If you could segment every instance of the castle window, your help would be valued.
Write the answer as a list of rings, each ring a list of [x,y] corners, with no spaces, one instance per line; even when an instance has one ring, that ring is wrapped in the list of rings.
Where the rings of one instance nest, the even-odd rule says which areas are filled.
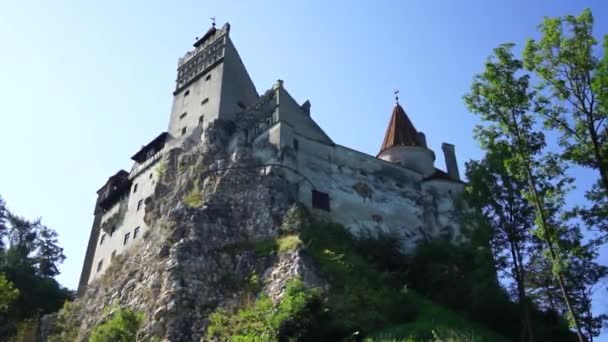
[[[293,139],[293,147],[294,151],[298,151],[299,147],[299,141],[297,139]]]
[[[126,245],[129,239],[130,235],[130,233],[126,233],[124,237],[123,245]]]
[[[205,81],[209,81],[211,78],[211,74],[208,74],[205,79]]]
[[[116,226],[114,225],[111,227],[110,236],[111,237],[116,230]]]
[[[136,182],[133,187],[133,193],[136,193],[138,188],[138,184]]]
[[[330,199],[328,194],[326,193],[315,190],[312,190],[312,207],[316,209],[322,209],[320,210],[330,211]]]
[[[149,175],[149,179],[152,179],[153,175],[153,173],[150,173]]]
[[[98,272],[102,269],[103,263],[103,259],[99,261],[97,267],[97,272]]]
[[[142,199],[138,201],[137,207],[137,211],[139,211],[143,206],[143,199]]]
[[[204,115],[201,115],[199,118],[199,123],[203,123],[204,119]]]
[[[105,239],[106,235],[107,234],[102,234],[100,241],[100,245],[102,245]]]
[[[140,227],[136,227],[134,230],[133,235],[133,239],[137,238],[137,237],[139,233]]]
[[[202,100],[201,105],[204,105],[209,102],[209,98],[206,98]]]
[[[189,90],[186,90],[184,94],[184,97],[188,96],[190,92]]]
[[[111,255],[111,261],[116,255],[116,250],[114,250]]]
[[[246,110],[246,106],[243,102],[239,101],[238,100],[237,104],[240,108],[244,110],[245,108]]]
[[[186,117],[187,113],[188,112],[184,112],[184,113],[180,115],[179,119],[182,119]]]
[[[187,128],[185,127],[183,127],[181,132],[182,136],[185,135],[185,134],[187,130]]]

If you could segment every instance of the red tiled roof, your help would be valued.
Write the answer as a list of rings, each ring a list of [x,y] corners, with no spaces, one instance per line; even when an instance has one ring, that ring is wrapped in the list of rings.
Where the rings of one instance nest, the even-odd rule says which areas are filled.
[[[418,133],[402,107],[398,104],[396,104],[393,110],[392,114],[379,154],[389,148],[396,146],[420,146],[417,140]]]

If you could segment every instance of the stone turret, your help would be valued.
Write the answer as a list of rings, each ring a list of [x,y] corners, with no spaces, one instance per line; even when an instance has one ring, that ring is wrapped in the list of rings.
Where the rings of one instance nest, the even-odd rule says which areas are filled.
[[[426,147],[426,137],[422,132],[418,132],[399,103],[396,103],[394,108],[386,131],[384,140],[377,157],[384,160],[398,164],[416,171],[420,173],[425,177],[432,175],[435,171],[434,167],[435,153]]]

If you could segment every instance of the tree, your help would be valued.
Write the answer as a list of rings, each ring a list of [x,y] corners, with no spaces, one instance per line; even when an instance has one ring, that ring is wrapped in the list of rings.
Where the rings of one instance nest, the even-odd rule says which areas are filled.
[[[527,69],[534,71],[541,81],[538,88],[548,97],[550,105],[546,111],[540,111],[535,113],[543,119],[545,126],[560,131],[559,143],[563,148],[561,155],[564,159],[581,166],[597,170],[599,177],[598,182],[586,196],[594,204],[589,208],[584,209],[578,208],[577,213],[589,224],[608,232],[608,139],[608,61],[608,36],[604,36],[604,55],[602,59],[596,57],[593,50],[597,43],[593,35],[593,16],[588,8],[577,17],[569,16],[545,19],[539,28],[543,36],[537,41],[528,40],[524,54],[524,62]]]
[[[563,197],[571,180],[564,176],[564,166],[555,155],[544,153],[545,141],[544,135],[534,129],[535,122],[533,113],[546,113],[546,102],[530,89],[529,75],[520,75],[524,63],[514,57],[511,51],[514,44],[503,44],[494,50],[494,56],[486,64],[485,71],[474,79],[470,94],[465,95],[465,100],[470,110],[480,116],[485,125],[477,128],[476,136],[484,149],[491,149],[496,142],[507,144],[513,149],[514,154],[504,160],[505,166],[511,175],[527,183],[527,188],[523,195],[535,209],[535,235],[544,242],[547,257],[550,261],[565,304],[580,341],[584,341],[579,318],[572,305],[571,295],[565,285],[563,270],[563,252],[558,243],[564,228],[557,217],[564,202]]]
[[[15,288],[13,284],[7,279],[4,274],[0,273],[0,313],[6,312],[10,305],[16,300],[19,295],[19,290]]]
[[[527,183],[510,175],[502,161],[511,157],[513,151],[504,142],[500,142],[488,147],[490,149],[482,161],[470,161],[466,166],[468,183],[464,194],[468,204],[489,225],[491,234],[489,238],[492,252],[497,265],[497,269],[503,276],[512,279],[521,312],[522,326],[521,341],[530,341],[534,340],[533,324],[531,318],[531,304],[527,295],[526,284],[527,253],[534,237],[529,233],[534,225],[534,208],[520,195],[527,187]]]
[[[37,320],[41,314],[50,313],[58,310],[66,300],[73,297],[72,292],[60,285],[54,278],[59,272],[59,264],[65,260],[63,249],[58,245],[57,232],[42,224],[40,219],[32,221],[14,214],[7,209],[4,202],[0,197],[0,276],[0,312],[3,307],[7,309],[0,317],[0,340],[5,340],[14,334],[17,326],[26,320]],[[4,306],[5,297],[13,301],[13,305]],[[16,298],[13,291],[5,284],[12,284],[10,288],[20,295]],[[8,282],[3,284],[3,278]]]

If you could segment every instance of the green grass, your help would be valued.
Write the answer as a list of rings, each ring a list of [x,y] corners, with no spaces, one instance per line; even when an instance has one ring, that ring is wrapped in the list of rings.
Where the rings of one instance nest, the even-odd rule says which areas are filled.
[[[193,181],[191,189],[187,192],[182,201],[188,206],[192,208],[199,208],[203,206],[204,202],[200,184],[199,180],[198,178]]]
[[[281,253],[292,251],[296,249],[301,246],[302,242],[299,237],[300,236],[293,234],[289,234],[291,235],[288,235],[277,238],[276,243],[278,252]]]
[[[368,337],[367,341],[490,341],[503,342],[508,340],[476,323],[461,317],[461,315],[425,299],[411,290],[405,291],[392,275],[380,271],[356,246],[357,242],[342,226],[334,224],[319,224],[304,228],[301,239],[306,242],[308,251],[313,257],[326,278],[331,283],[328,304],[345,331],[358,332]]]
[[[470,339],[457,339],[464,341],[475,341],[508,342],[508,339],[487,329],[476,323],[462,317],[457,313],[436,304],[410,291],[410,298],[415,305],[420,309],[419,315],[415,321],[393,326],[370,335],[365,342],[420,341],[424,341],[428,340],[432,341],[457,340],[446,338],[444,339],[433,336],[434,331],[440,336],[454,334],[461,336],[475,337]]]

